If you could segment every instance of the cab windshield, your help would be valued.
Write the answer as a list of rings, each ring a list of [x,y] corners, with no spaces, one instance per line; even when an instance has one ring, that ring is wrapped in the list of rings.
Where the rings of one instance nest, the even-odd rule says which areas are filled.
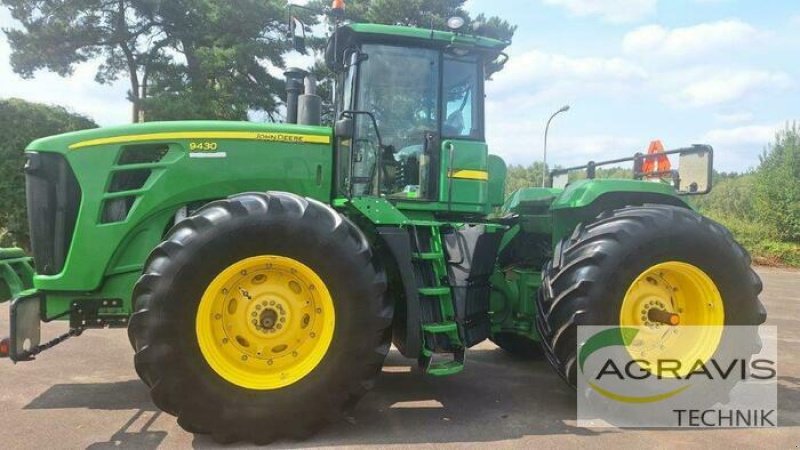
[[[429,182],[434,175],[432,152],[425,152],[426,139],[430,145],[430,136],[448,139],[482,139],[482,119],[479,107],[481,81],[476,58],[459,58],[443,55],[442,50],[373,44],[364,44],[361,49],[362,58],[342,78],[342,107],[369,112],[374,116],[384,147],[382,151],[378,148],[375,126],[367,115],[355,116],[355,133],[348,151],[342,148],[350,160],[350,175],[347,182],[351,196],[378,195],[407,199],[429,199],[433,193],[427,191],[435,184]]]
[[[380,129],[384,144],[390,145],[399,150],[415,145],[421,145],[424,131],[433,131],[438,128],[439,108],[439,53],[435,50],[377,45],[363,45],[363,52],[369,56],[362,64],[359,79],[358,109],[373,113]],[[370,133],[368,121],[361,121],[359,130],[364,135]]]

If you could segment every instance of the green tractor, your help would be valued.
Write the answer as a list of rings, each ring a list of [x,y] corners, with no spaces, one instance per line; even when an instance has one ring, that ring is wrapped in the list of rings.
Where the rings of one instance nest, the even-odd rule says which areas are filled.
[[[2,345],[13,362],[29,361],[55,344],[91,328],[127,327],[138,375],[149,388],[153,402],[190,432],[211,434],[218,442],[244,440],[261,443],[280,438],[302,438],[341,416],[370,389],[392,344],[430,376],[453,376],[465,368],[469,348],[488,339],[512,354],[545,357],[568,384],[575,386],[578,325],[670,326],[760,324],[767,315],[757,297],[762,287],[746,253],[723,227],[695,212],[683,195],[709,191],[713,149],[700,145],[663,153],[681,158],[680,170],[643,171],[651,157],[636,154],[634,179],[594,179],[596,163],[551,174],[558,187],[526,188],[505,196],[506,164],[490,153],[484,138],[484,84],[486,69],[503,65],[507,43],[466,33],[369,24],[338,26],[326,50],[327,65],[336,73],[335,126],[320,126],[320,105],[313,79],[297,69],[287,72],[288,124],[202,121],[140,124],[76,132],[37,140],[26,149],[27,194],[35,273],[32,277],[29,262],[18,250],[3,251],[0,269],[12,295],[10,337]],[[48,343],[40,341],[40,323],[69,320],[69,332]],[[568,171],[583,171],[583,179],[560,183]]]

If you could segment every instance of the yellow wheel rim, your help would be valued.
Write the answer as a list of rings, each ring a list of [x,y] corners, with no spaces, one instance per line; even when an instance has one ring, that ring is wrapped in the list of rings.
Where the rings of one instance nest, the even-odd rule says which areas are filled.
[[[626,347],[630,356],[639,362],[644,369],[654,373],[660,361],[679,361],[680,367],[676,374],[683,376],[691,372],[693,365],[698,361],[705,363],[714,355],[721,340],[725,318],[724,303],[716,285],[708,275],[696,266],[682,262],[672,261],[655,265],[642,272],[630,286],[625,295],[620,312],[620,326],[638,328],[637,336]],[[659,373],[666,377],[674,377],[677,372],[670,370]]]
[[[202,355],[213,370],[227,381],[240,387],[257,390],[266,390],[282,388],[297,382],[316,368],[326,354],[333,338],[335,319],[334,305],[326,285],[313,269],[296,260],[287,257],[266,255],[244,259],[230,266],[215,277],[203,294],[196,316],[196,335]]]

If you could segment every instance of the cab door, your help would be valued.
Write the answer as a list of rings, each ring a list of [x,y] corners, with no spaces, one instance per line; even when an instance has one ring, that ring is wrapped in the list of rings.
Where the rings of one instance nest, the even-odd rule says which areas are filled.
[[[483,71],[480,58],[474,55],[460,56],[446,54],[443,63],[442,95],[443,111],[441,154],[442,167],[439,190],[440,201],[449,204],[449,209],[471,211],[488,204],[488,148],[485,142],[483,107]]]

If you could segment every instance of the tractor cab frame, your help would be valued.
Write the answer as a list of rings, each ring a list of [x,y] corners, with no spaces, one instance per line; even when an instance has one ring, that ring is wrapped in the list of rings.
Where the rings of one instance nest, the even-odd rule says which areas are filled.
[[[502,187],[499,183],[490,187],[490,180],[504,178],[505,166],[499,158],[489,156],[485,138],[484,103],[484,82],[487,73],[486,66],[505,60],[500,41],[448,33],[449,39],[443,39],[440,32],[417,31],[415,35],[386,33],[398,27],[359,24],[340,27],[329,42],[326,55],[327,66],[336,73],[335,108],[337,120],[335,130],[336,195],[342,198],[384,197],[403,210],[421,210],[483,216],[494,206],[502,204]],[[498,171],[493,178],[489,171]]]

